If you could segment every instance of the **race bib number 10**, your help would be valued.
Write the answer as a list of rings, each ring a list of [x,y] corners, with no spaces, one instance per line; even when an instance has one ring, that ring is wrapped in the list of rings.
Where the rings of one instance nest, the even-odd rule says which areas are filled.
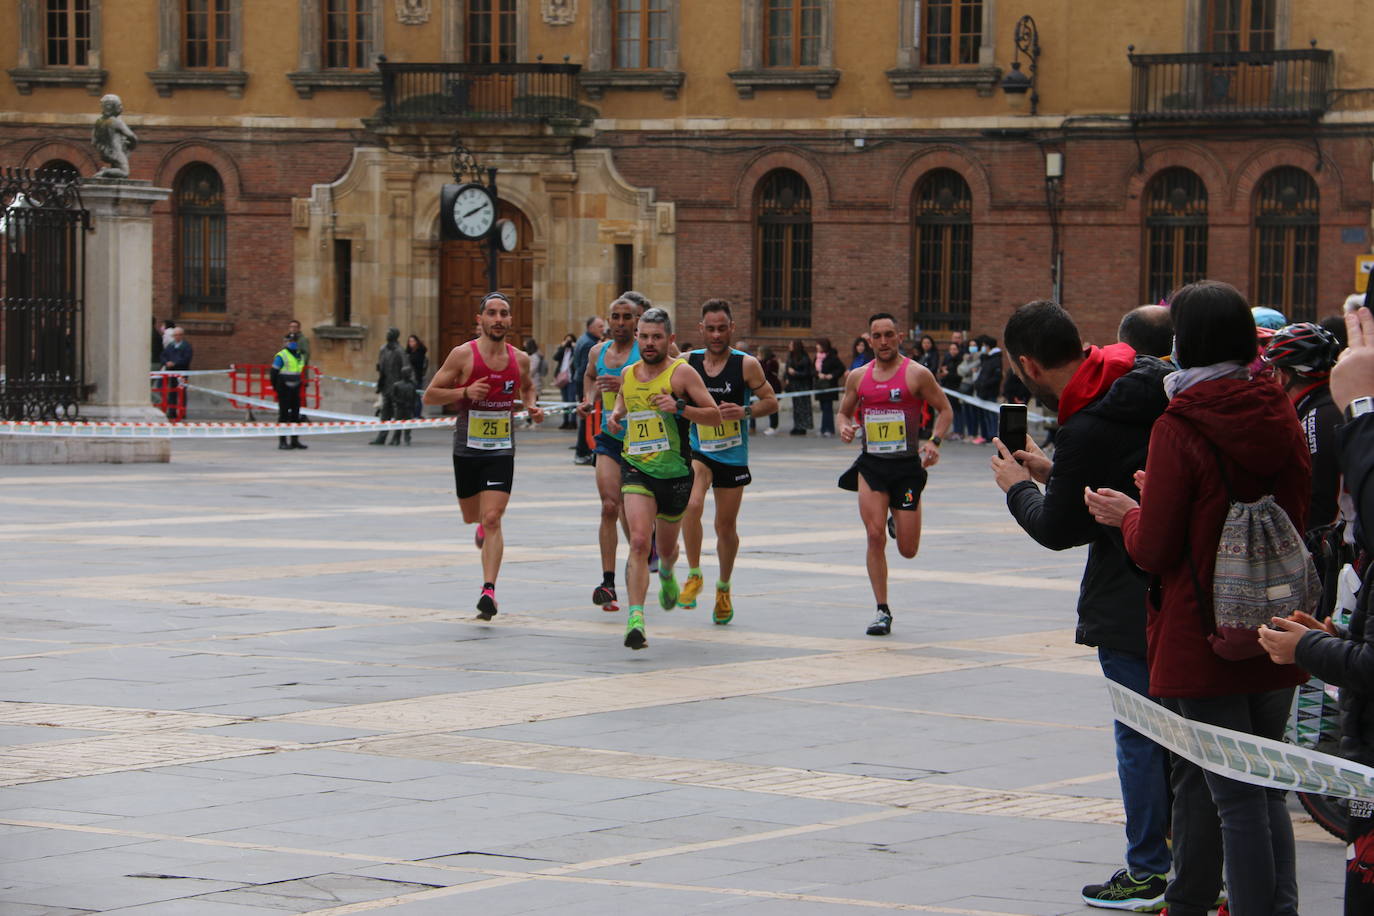
[[[467,446],[472,449],[485,450],[494,450],[509,449],[513,447],[511,431],[511,414],[506,411],[470,411],[468,416],[467,435]]]
[[[697,426],[698,438],[700,451],[707,453],[723,451],[742,444],[743,440],[740,420],[729,420],[718,426]]]
[[[632,411],[626,417],[626,437],[625,452],[632,455],[646,455],[668,450],[670,446],[662,414],[655,410]]]
[[[902,410],[874,410],[865,412],[864,419],[865,447],[868,452],[877,454],[901,451],[907,448],[906,416]]]

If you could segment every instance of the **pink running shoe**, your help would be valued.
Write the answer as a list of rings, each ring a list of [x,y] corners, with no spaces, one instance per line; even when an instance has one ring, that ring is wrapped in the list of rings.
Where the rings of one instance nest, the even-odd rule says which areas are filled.
[[[477,603],[477,619],[486,620],[492,619],[497,613],[497,603],[495,598],[494,589],[490,588],[484,587]]]
[[[479,550],[483,547],[485,539],[485,531],[482,524],[478,522],[474,536],[474,543]]]

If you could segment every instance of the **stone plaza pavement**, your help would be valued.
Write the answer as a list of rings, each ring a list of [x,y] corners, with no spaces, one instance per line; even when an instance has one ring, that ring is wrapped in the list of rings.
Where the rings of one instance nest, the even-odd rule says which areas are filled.
[[[888,640],[863,635],[872,607],[854,498],[833,483],[853,452],[835,440],[756,437],[731,626],[712,626],[713,541],[708,535],[703,606],[664,614],[650,595],[646,651],[622,648],[623,620],[588,603],[601,574],[595,544],[599,506],[590,469],[572,466],[569,434],[550,429],[521,435],[497,619],[472,619],[481,580],[477,553],[455,507],[446,434],[418,433],[413,448],[367,448],[363,436],[311,436],[309,452],[278,452],[272,439],[176,443],[172,465],[4,468],[0,475],[3,632],[0,695],[0,914],[98,913],[248,916],[253,913],[562,914],[729,912],[819,914],[892,910],[979,916],[1085,914],[1078,890],[1119,868],[1124,846],[1107,701],[1094,651],[1072,644],[1073,609],[1084,552],[1051,553],[1034,545],[1011,520],[987,470],[988,449],[951,443],[926,492],[923,549],[914,562],[891,552],[895,629]],[[1304,915],[1339,914],[1345,848],[1311,824],[1294,802]]]

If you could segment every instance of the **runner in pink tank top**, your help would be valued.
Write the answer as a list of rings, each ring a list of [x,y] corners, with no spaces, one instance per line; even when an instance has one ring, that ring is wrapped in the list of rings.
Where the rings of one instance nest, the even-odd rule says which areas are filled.
[[[859,512],[867,533],[867,568],[878,612],[867,628],[868,635],[882,636],[891,633],[892,614],[888,605],[886,543],[891,531],[902,557],[915,558],[919,545],[921,525],[920,497],[927,480],[926,468],[938,463],[940,443],[951,427],[952,411],[946,395],[929,369],[899,354],[900,335],[894,317],[884,312],[871,317],[869,330],[876,359],[861,370],[849,373],[839,414],[839,437],[846,443],[860,437],[864,446],[852,466],[838,479],[840,488],[859,492]],[[937,412],[933,437],[924,444],[918,437],[927,403]]]

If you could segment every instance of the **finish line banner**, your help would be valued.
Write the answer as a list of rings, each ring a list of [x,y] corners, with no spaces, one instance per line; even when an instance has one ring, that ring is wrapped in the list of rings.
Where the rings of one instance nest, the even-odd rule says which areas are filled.
[[[1108,681],[1107,686],[1117,720],[1209,772],[1258,786],[1345,798],[1374,800],[1374,769],[1345,759],[1277,741],[1190,720],[1169,711],[1161,705],[1114,682]]]

